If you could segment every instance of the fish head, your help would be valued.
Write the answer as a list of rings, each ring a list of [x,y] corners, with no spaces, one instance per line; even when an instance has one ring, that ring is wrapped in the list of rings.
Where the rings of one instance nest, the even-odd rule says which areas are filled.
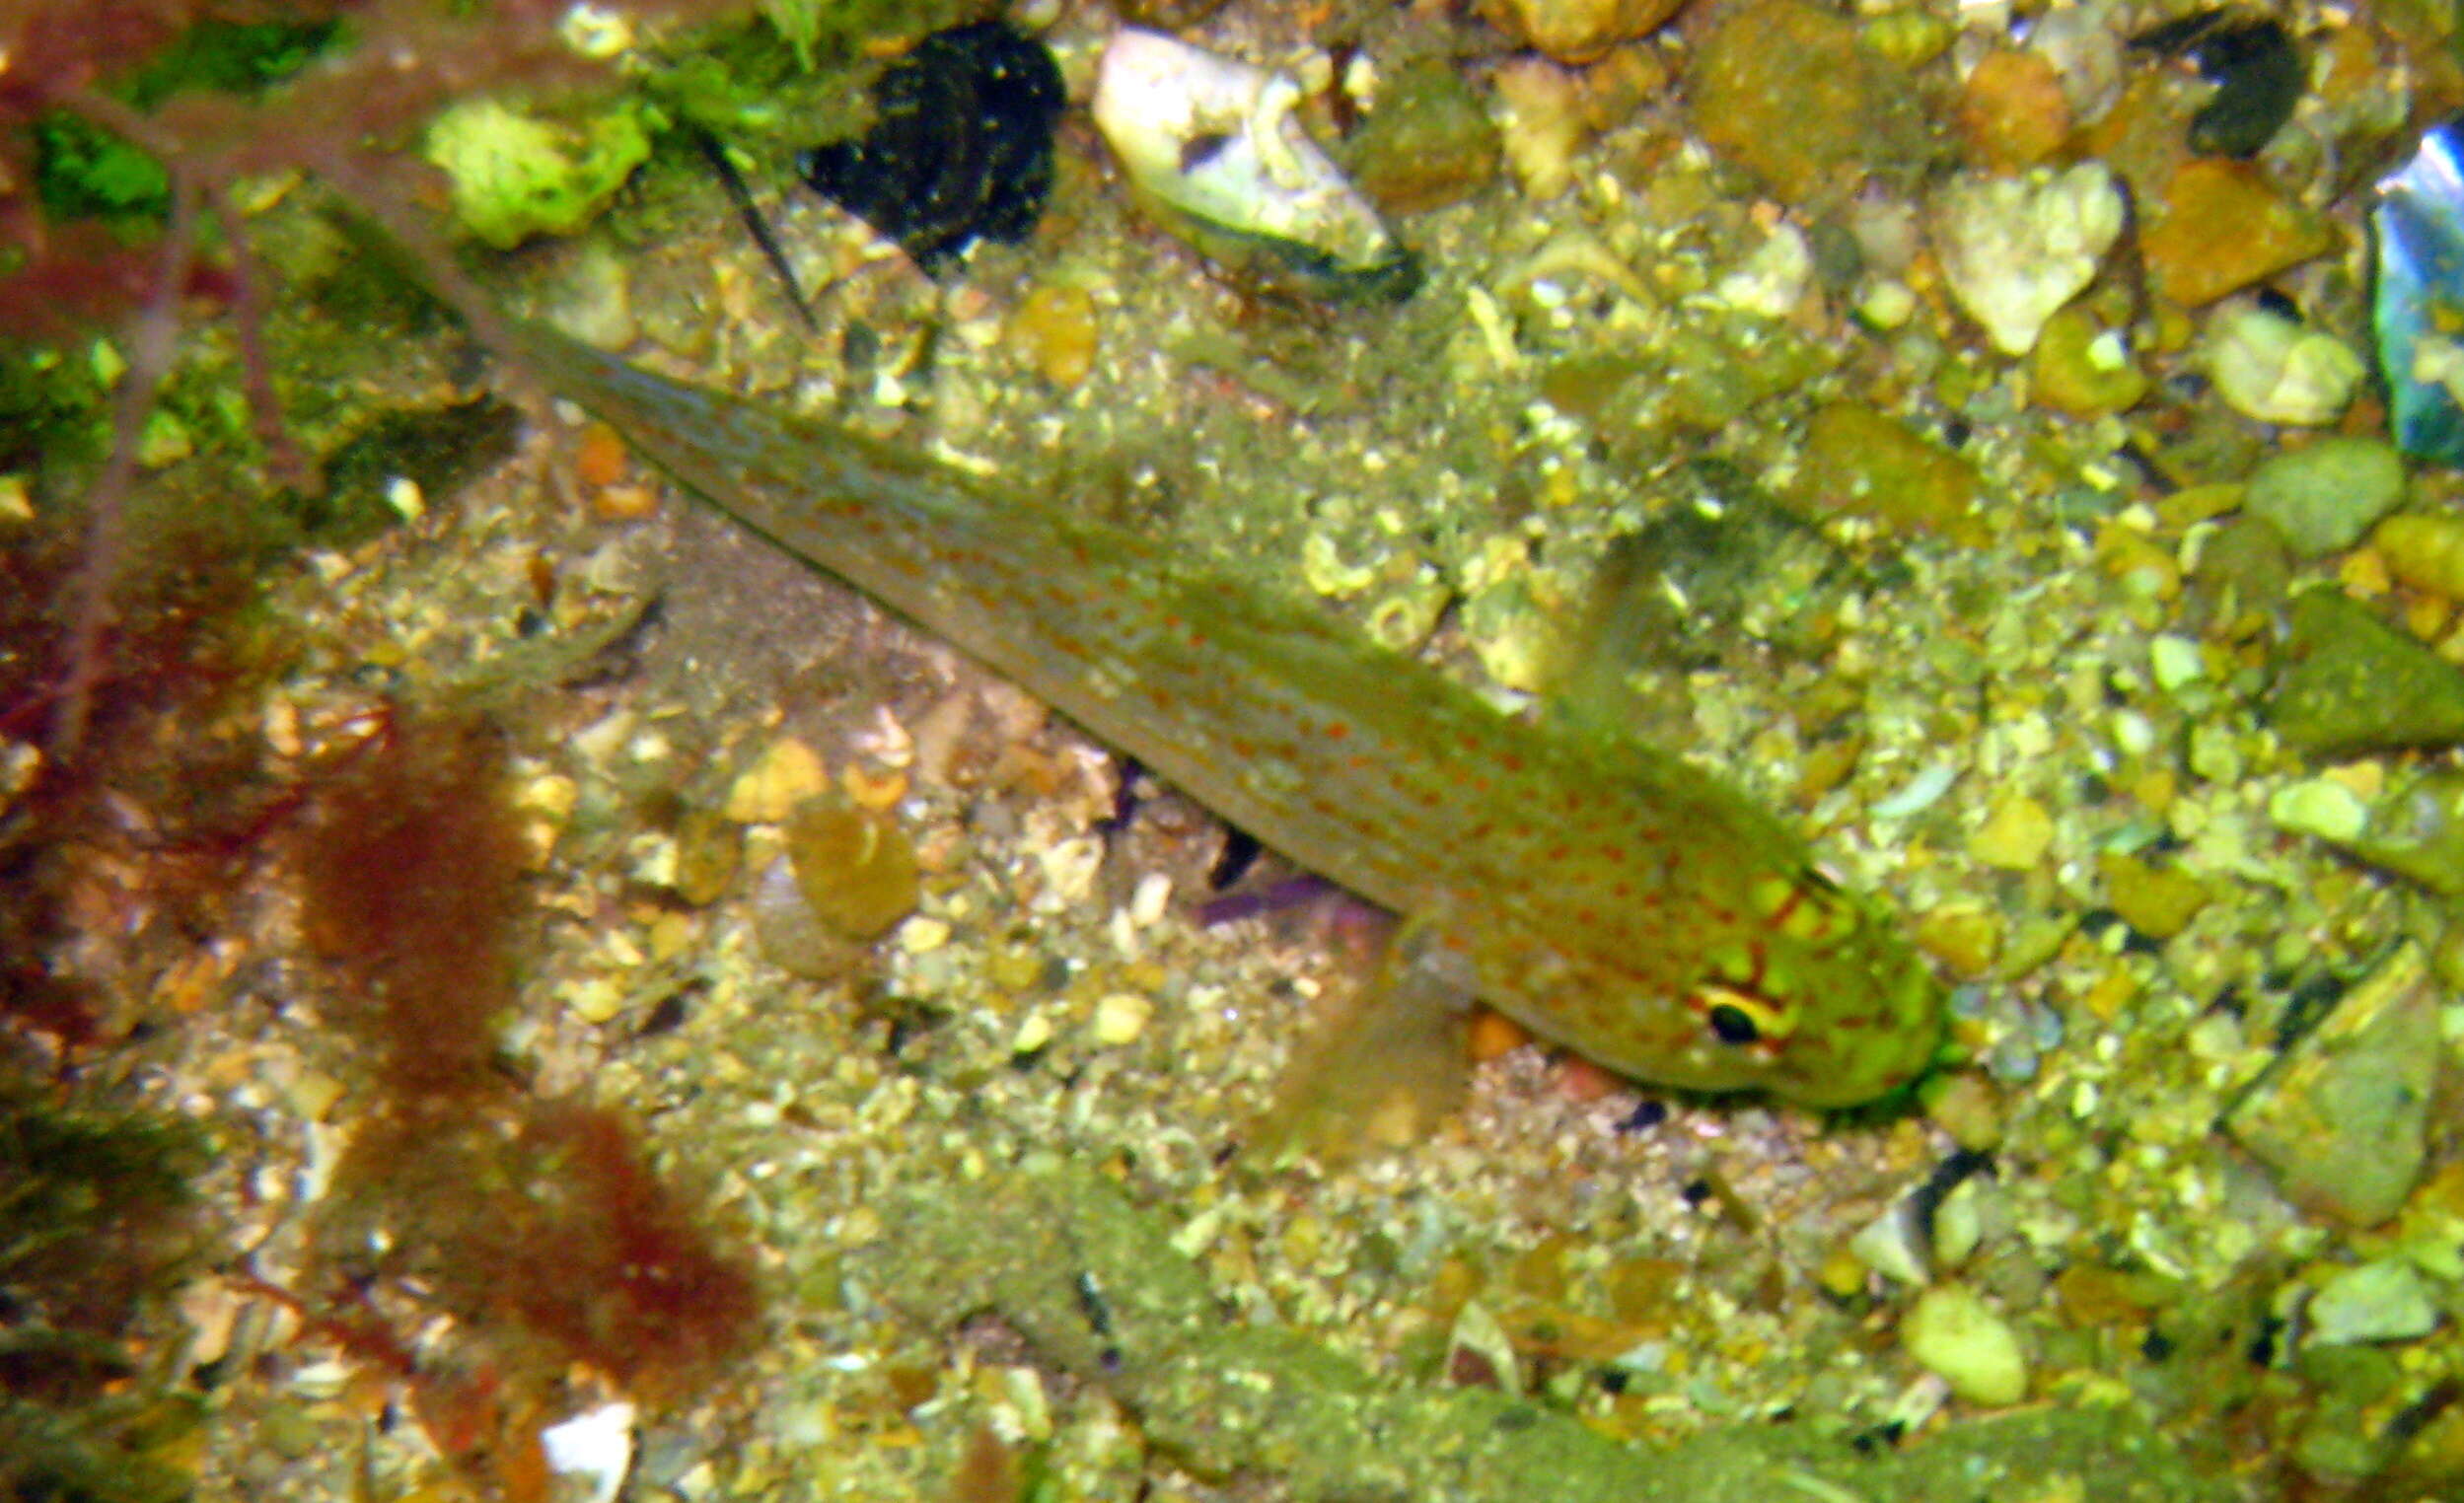
[[[1946,992],[1930,968],[1876,904],[1840,887],[1809,863],[1790,873],[1765,873],[1747,884],[1742,903],[1744,923],[1728,940],[1705,947],[1683,1000],[1695,1033],[1684,1049],[1700,1078],[1722,1090],[1757,1089],[1802,1105],[1838,1109],[1871,1103],[1909,1086],[1939,1062],[1946,1032]]]

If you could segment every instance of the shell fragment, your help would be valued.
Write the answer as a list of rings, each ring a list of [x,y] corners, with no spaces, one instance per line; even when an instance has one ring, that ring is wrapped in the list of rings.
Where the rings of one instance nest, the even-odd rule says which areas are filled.
[[[1126,27],[1112,36],[1100,64],[1091,111],[1141,199],[1157,219],[1211,257],[1237,270],[1278,274],[1318,293],[1347,300],[1402,300],[1417,287],[1417,259],[1395,240],[1370,204],[1303,131],[1294,111],[1302,93],[1291,77],[1199,49],[1160,33]]]

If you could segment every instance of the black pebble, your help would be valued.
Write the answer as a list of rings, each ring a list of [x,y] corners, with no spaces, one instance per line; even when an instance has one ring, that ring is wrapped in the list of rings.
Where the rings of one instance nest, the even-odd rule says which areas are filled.
[[[876,121],[863,137],[806,151],[797,162],[808,184],[901,246],[926,273],[936,275],[979,237],[1015,244],[1031,234],[1051,183],[1053,132],[1065,103],[1064,84],[1051,54],[1042,43],[1000,23],[984,22],[934,33],[880,77],[873,90]]]
[[[2195,114],[2188,134],[2193,149],[2207,155],[2239,158],[2254,157],[2290,117],[2306,85],[2306,66],[2294,38],[2278,20],[2222,10],[2201,11],[2135,36],[2136,46],[2164,55],[2188,56],[2204,78],[2217,86],[2215,95]]]

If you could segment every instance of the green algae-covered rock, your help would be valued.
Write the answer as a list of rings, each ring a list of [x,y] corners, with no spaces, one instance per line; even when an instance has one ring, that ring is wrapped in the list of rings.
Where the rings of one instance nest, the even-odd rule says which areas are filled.
[[[1848,197],[1868,173],[1903,168],[1920,160],[1929,147],[1921,114],[1904,73],[1866,45],[1853,22],[1828,8],[1798,0],[1744,0],[1719,8],[1706,27],[1686,77],[1696,130],[1724,158],[1742,167],[1787,203],[1835,201]]]
[[[2250,475],[2244,504],[2247,511],[2276,525],[2300,557],[2315,557],[2353,546],[2376,523],[2403,502],[2407,481],[2403,463],[2393,448],[2381,440],[2339,436],[2269,458]]]
[[[2361,1228],[2376,1225],[2401,1211],[2425,1164],[2433,1078],[2439,1054],[2439,990],[2419,946],[2407,941],[2340,1002],[2324,1024],[2298,1041],[2225,1115],[2224,1130],[2270,1170],[2285,1197],[2304,1207]]]
[[[2279,659],[2279,678],[2264,710],[2267,721],[2289,747],[2301,752],[2333,754],[2447,745],[2464,740],[2464,674],[2412,637],[2386,624],[2368,608],[2333,589],[2318,589],[2299,595],[2292,604],[2290,630]]]
[[[1870,407],[1853,402],[1834,402],[1817,410],[1808,424],[1798,489],[1809,511],[1816,514],[1841,513],[1869,518],[1896,532],[1929,532],[1965,545],[1982,545],[1987,534],[1976,508],[1983,483],[1973,465],[1961,457],[1926,441],[1898,421]]]
[[[1409,62],[1390,80],[1381,81],[1379,107],[1346,146],[1345,163],[1359,187],[1387,214],[1416,214],[1470,198],[1495,178],[1500,160],[1500,134],[1475,91],[1448,62],[1432,58]]]
[[[595,114],[557,117],[523,112],[499,101],[482,99],[457,104],[429,126],[424,154],[450,177],[455,213],[471,234],[498,250],[509,250],[540,234],[571,234],[600,210],[649,154],[649,136],[640,107],[628,102]]]

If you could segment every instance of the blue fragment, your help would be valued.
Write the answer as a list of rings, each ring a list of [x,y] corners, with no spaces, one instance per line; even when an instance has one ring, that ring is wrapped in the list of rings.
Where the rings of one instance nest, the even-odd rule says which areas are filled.
[[[2451,465],[2464,463],[2464,407],[2439,376],[2443,371],[2464,385],[2464,117],[2429,128],[2411,161],[2377,184],[2378,204],[2371,215],[2377,255],[2373,322],[2380,373],[2388,393],[2395,442],[2407,456]]]

